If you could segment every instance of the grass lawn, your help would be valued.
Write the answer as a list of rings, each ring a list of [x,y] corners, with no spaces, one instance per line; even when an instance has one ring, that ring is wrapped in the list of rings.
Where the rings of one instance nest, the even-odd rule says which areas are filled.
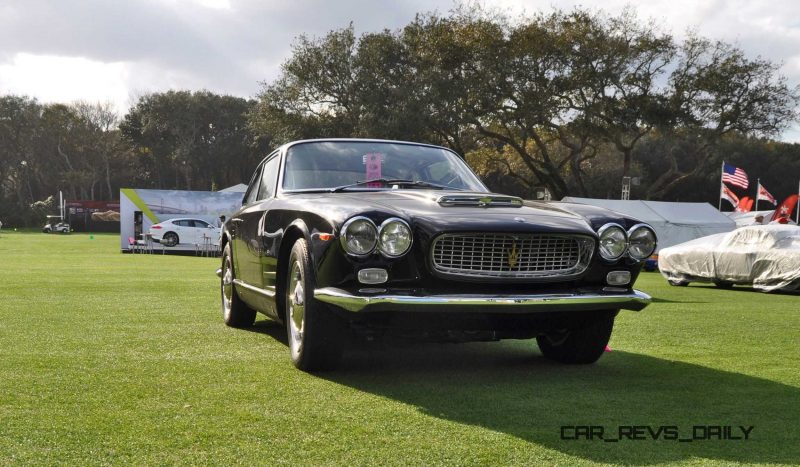
[[[800,296],[698,286],[670,288],[660,275],[644,272],[637,285],[657,301],[641,313],[621,312],[610,345],[614,349],[593,366],[562,366],[543,359],[533,341],[448,345],[376,346],[349,352],[342,370],[311,376],[292,367],[281,326],[261,318],[251,332],[224,327],[219,310],[215,259],[120,254],[118,236],[77,234],[63,236],[1,231],[0,248],[0,464],[415,464],[538,464],[763,463],[797,464],[800,459]],[[691,437],[693,425],[734,425],[755,426],[748,441],[710,440],[693,442],[624,440],[617,442],[560,440],[560,426],[599,425],[616,432],[618,425],[674,425]]]

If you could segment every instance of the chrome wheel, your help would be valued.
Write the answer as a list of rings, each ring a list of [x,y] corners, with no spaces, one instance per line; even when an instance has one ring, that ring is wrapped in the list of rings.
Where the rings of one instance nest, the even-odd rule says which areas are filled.
[[[303,272],[299,263],[296,259],[292,264],[290,269],[288,286],[286,292],[286,302],[288,305],[289,339],[292,355],[299,355],[302,351],[303,341],[303,337],[305,329],[305,297]]]
[[[230,256],[226,255],[224,260],[221,281],[221,291],[223,310],[223,317],[226,322],[230,320],[232,306],[233,286],[233,274],[232,272]]]
[[[179,242],[179,240],[177,234],[170,232],[169,232],[163,236],[162,243],[166,246],[171,247],[176,246]]]
[[[313,264],[309,255],[307,241],[301,237],[294,244],[286,264],[287,268],[281,293],[283,305],[283,317],[287,330],[290,353],[293,364],[302,371],[313,371],[333,368],[341,357],[343,348],[341,324],[331,312],[313,298],[316,285]]]
[[[236,277],[234,267],[232,250],[230,244],[226,244],[223,249],[222,266],[217,272],[220,278],[221,307],[224,321],[227,326],[238,328],[245,328],[253,325],[256,317],[256,311],[243,302],[237,293],[234,282]]]

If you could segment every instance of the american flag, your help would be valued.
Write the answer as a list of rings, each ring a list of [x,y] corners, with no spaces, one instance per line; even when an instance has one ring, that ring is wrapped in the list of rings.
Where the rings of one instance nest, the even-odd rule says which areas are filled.
[[[759,199],[762,200],[767,201],[774,205],[777,205],[777,202],[775,198],[768,192],[764,186],[760,184],[760,181],[758,187]]]
[[[743,189],[747,189],[749,185],[748,177],[744,170],[723,162],[723,166],[722,181],[741,188]]]

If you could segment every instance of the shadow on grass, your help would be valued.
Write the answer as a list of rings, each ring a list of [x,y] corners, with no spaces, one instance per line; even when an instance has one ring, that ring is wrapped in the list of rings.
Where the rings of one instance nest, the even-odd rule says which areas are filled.
[[[655,303],[693,303],[691,304],[709,303],[705,301],[701,301],[679,300],[672,300],[664,299],[656,297],[652,297],[652,302]]]
[[[796,296],[800,295],[800,291],[781,290],[781,289],[768,292],[762,290],[756,289],[751,286],[743,285],[738,285],[727,288],[722,288],[710,283],[695,283],[690,286],[694,288],[724,290],[731,293],[735,292],[746,293],[764,294],[777,295]]]
[[[288,346],[288,342],[287,338],[286,329],[284,325],[276,321],[269,319],[258,321],[252,326],[243,329],[243,330],[256,333],[267,335],[286,346]]]
[[[766,463],[795,463],[800,457],[800,449],[796,442],[800,417],[800,389],[766,380],[691,364],[620,351],[607,354],[594,366],[565,366],[552,363],[540,356],[531,342],[508,344],[417,345],[402,348],[361,346],[348,354],[341,369],[318,375],[334,382],[412,405],[431,416],[505,433],[529,442],[595,462],[650,463],[689,461],[705,458],[727,462]],[[754,426],[748,441],[710,440],[683,443],[663,440],[625,440],[614,442],[560,440],[561,426],[603,425],[609,438],[616,434],[620,425],[678,425],[681,436],[691,436],[694,425],[733,425],[734,434],[740,433],[738,426]]]

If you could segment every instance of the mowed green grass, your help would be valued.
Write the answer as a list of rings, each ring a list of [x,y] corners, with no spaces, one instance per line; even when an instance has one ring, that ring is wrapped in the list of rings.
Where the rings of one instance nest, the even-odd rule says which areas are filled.
[[[607,463],[798,463],[800,451],[800,295],[764,294],[742,288],[723,290],[702,286],[671,288],[658,274],[644,272],[637,286],[657,299],[642,313],[621,312],[610,345],[614,349],[593,366],[563,366],[545,361],[532,341],[446,345],[369,345],[348,353],[342,370],[311,375],[292,368],[282,327],[260,317],[253,330],[234,330],[221,324],[214,258],[120,255],[118,236],[78,234],[60,236],[2,231],[0,241],[0,464],[328,464],[349,465],[510,464],[517,465]],[[750,441],[561,441],[561,425],[601,425],[613,430],[619,425],[676,425],[689,436],[694,425],[754,425]]]

